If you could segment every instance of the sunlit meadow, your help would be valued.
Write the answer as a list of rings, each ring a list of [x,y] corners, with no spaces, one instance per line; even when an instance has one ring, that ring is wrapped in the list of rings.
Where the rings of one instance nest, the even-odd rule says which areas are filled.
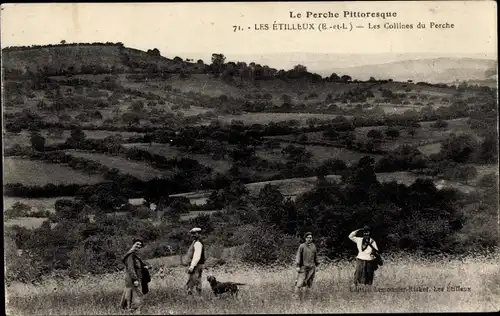
[[[259,268],[231,262],[219,267],[205,269],[203,279],[203,293],[201,298],[187,297],[184,290],[186,279],[185,268],[156,265],[153,271],[150,293],[146,295],[141,314],[230,314],[253,313],[346,313],[369,312],[415,312],[498,311],[500,307],[500,269],[498,264],[499,254],[491,258],[443,259],[439,262],[420,259],[388,258],[384,266],[376,272],[375,283],[371,290],[363,288],[356,292],[352,284],[354,262],[325,263],[320,265],[313,289],[303,300],[296,299],[292,293],[296,273],[292,267]],[[29,315],[40,314],[49,315],[116,314],[127,313],[118,307],[123,283],[123,273],[101,276],[89,276],[76,280],[62,279],[58,280],[52,279],[44,281],[41,285],[30,285],[14,284],[7,288],[7,313],[13,315]],[[219,280],[246,283],[241,288],[239,298],[214,299],[206,279],[206,275],[215,275]],[[459,286],[464,291],[455,291]],[[437,287],[444,290],[438,292]],[[163,271],[158,271],[161,266]]]

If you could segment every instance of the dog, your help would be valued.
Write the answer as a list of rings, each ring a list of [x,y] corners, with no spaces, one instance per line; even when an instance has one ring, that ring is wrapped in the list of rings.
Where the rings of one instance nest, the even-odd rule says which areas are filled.
[[[239,291],[238,286],[245,285],[244,283],[226,282],[218,282],[214,276],[207,276],[207,280],[209,283],[215,296],[218,297],[223,294],[225,293],[229,293],[229,295],[233,296],[237,296]]]

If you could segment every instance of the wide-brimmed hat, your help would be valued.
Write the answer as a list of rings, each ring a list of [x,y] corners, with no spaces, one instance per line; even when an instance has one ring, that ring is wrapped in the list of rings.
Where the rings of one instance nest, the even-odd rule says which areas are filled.
[[[197,227],[193,228],[188,232],[191,233],[198,233],[202,231],[201,228]]]
[[[140,238],[134,238],[133,240],[133,244],[140,243],[143,245],[144,243],[142,239]]]

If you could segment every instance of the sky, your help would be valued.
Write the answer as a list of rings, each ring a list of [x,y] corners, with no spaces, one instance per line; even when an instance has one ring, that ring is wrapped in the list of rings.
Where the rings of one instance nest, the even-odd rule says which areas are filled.
[[[184,3],[120,3],[2,4],[1,19],[1,46],[57,44],[62,40],[69,42],[123,42],[126,46],[143,50],[158,48],[163,56],[171,58],[177,56],[208,60],[213,52],[224,53],[230,59],[263,57],[269,64],[283,62],[283,58],[305,59],[304,64],[311,55],[301,53],[353,55],[352,60],[345,58],[338,61],[344,66],[354,66],[364,63],[384,63],[395,59],[416,58],[420,56],[455,56],[497,58],[497,10],[495,1],[421,1],[409,2],[386,1],[348,2],[334,2]],[[360,18],[344,17],[344,12],[364,12],[395,13],[396,17],[378,18],[374,17]],[[272,23],[307,25],[314,24],[315,30],[273,30]],[[353,25],[352,31],[330,29],[319,32],[318,26],[321,22],[331,26],[343,23],[347,26]],[[330,18],[306,17],[307,13],[338,13],[339,17]],[[385,22],[391,25],[413,24],[413,29],[384,29]],[[430,28],[430,22],[438,24],[446,23],[454,24],[454,28],[442,29]],[[424,29],[415,28],[419,21],[428,26]],[[234,26],[240,26],[243,30],[234,32]]]

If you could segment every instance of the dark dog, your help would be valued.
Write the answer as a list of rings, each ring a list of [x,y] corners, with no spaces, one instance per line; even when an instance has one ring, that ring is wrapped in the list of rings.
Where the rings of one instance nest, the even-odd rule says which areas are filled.
[[[207,279],[212,289],[213,293],[217,296],[222,295],[220,294],[228,293],[232,296],[237,296],[239,290],[237,286],[246,285],[242,283],[228,282],[218,282],[214,276],[208,276]]]

